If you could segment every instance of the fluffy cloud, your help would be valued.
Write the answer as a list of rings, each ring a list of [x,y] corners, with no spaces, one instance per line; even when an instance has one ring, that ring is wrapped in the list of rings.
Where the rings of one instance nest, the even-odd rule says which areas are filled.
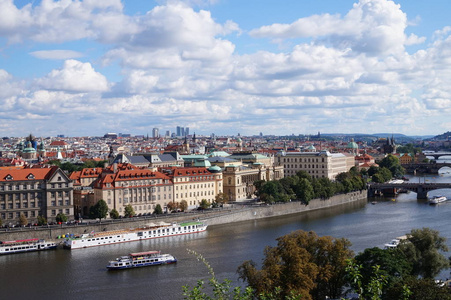
[[[407,133],[446,130],[444,122],[427,128],[429,119],[445,120],[451,111],[451,90],[447,79],[451,77],[451,31],[449,26],[435,32],[431,43],[414,53],[406,53],[405,46],[424,43],[425,38],[405,31],[409,23],[400,6],[389,0],[361,0],[352,6],[344,16],[325,14],[302,18],[290,24],[269,24],[248,32],[251,40],[266,38],[279,42],[290,39],[294,45],[281,51],[271,51],[266,49],[241,55],[228,35],[232,33],[241,34],[240,26],[231,20],[219,25],[208,10],[195,10],[185,2],[171,1],[154,7],[144,14],[125,15],[121,1],[99,1],[43,0],[37,6],[27,5],[18,10],[11,0],[0,0],[0,34],[11,43],[30,40],[43,49],[49,49],[48,43],[72,42],[58,45],[57,49],[69,49],[74,41],[82,40],[83,44],[75,50],[26,50],[35,59],[69,59],[43,76],[32,81],[14,78],[7,69],[0,71],[2,118],[15,118],[13,124],[19,127],[19,119],[30,118],[48,135],[52,123],[58,121],[60,133],[65,130],[74,135],[89,134],[94,127],[102,131],[128,131],[138,134],[150,127],[170,128],[181,124],[203,133],[211,132],[253,134],[259,132],[281,134],[341,131],[346,132],[378,132],[386,130]],[[77,129],[70,122],[75,118],[84,120]],[[73,60],[82,55],[86,62]],[[102,69],[93,69],[101,61]]]
[[[110,88],[107,80],[104,76],[93,69],[90,63],[84,63],[74,60],[66,60],[62,69],[52,71],[45,77],[37,80],[37,84],[43,88],[54,90],[65,90],[69,92],[105,92]]]

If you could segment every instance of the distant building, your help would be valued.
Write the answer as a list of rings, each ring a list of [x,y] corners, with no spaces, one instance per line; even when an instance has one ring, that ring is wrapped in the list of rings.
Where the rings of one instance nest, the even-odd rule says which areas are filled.
[[[158,138],[159,136],[159,129],[157,128],[153,128],[152,133],[152,137],[154,138]]]
[[[353,155],[347,155],[340,153],[331,153],[328,151],[323,150],[318,152],[279,152],[276,156],[276,163],[284,166],[284,171],[285,177],[295,175],[299,171],[304,171],[311,175],[314,178],[326,177],[332,180],[340,173],[349,171],[355,164],[355,160]]]
[[[118,136],[117,133],[106,133],[104,136],[104,138],[115,139],[117,139]]]

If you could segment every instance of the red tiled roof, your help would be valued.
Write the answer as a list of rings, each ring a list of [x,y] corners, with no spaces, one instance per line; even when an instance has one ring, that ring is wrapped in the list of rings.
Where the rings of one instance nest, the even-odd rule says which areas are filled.
[[[13,180],[16,181],[25,181],[29,180],[29,175],[32,174],[34,178],[32,179],[35,180],[43,180],[45,179],[57,169],[57,167],[50,167],[52,168],[48,168],[14,169],[1,169],[0,172],[0,181],[4,182]],[[13,178],[9,180],[6,180],[9,174]]]

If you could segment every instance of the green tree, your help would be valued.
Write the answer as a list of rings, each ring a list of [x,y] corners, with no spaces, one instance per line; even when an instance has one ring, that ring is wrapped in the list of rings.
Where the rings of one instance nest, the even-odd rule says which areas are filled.
[[[200,203],[199,204],[199,208],[203,210],[206,209],[208,209],[211,205],[206,199],[202,199]]]
[[[44,217],[40,215],[38,215],[37,220],[39,226],[46,225],[47,223],[47,219]]]
[[[110,213],[110,218],[114,219],[118,219],[120,215],[119,216],[119,212],[115,209],[114,208],[110,211],[109,215]]]
[[[313,299],[338,298],[341,294],[345,279],[347,260],[352,257],[353,253],[349,248],[351,244],[347,239],[335,239],[331,237],[319,237],[313,232],[299,230],[278,238],[277,247],[266,247],[265,254],[261,270],[257,270],[255,262],[247,261],[238,267],[238,275],[255,291],[255,295],[270,294],[280,289],[280,299],[294,295],[302,295],[302,299]]]
[[[153,213],[156,214],[163,214],[163,212],[162,208],[160,204],[157,204],[155,208]]]
[[[94,219],[99,218],[100,220],[104,218],[106,218],[108,211],[108,206],[106,202],[102,199],[100,199],[95,205],[90,208],[90,217]]]
[[[314,196],[314,191],[312,186],[310,182],[305,178],[301,178],[296,188],[296,195],[299,200],[306,204],[308,204],[310,201]]]
[[[203,256],[193,251],[188,249],[188,252],[196,256],[197,260],[202,262],[207,268],[208,272],[211,277],[209,280],[209,284],[212,295],[207,294],[207,292],[204,292],[204,282],[201,280],[198,281],[196,286],[192,288],[188,286],[182,286],[184,299],[197,300],[226,300],[230,299],[239,300],[253,300],[253,294],[251,288],[247,288],[243,292],[240,287],[236,287],[232,289],[230,280],[226,279],[222,282],[217,279],[213,269]]]
[[[179,205],[179,209],[182,211],[187,211],[188,207],[188,204],[186,200],[181,200]]]
[[[68,218],[64,213],[58,213],[56,217],[56,222],[60,223],[60,222],[62,223],[67,222]]]
[[[400,163],[399,158],[391,154],[389,154],[380,161],[379,164],[380,167],[389,169],[393,176],[397,177],[402,175],[405,174],[405,170],[402,167]]]
[[[19,217],[19,225],[24,226],[26,226],[28,224],[28,220],[25,216],[25,215],[21,213]]]
[[[388,289],[387,294],[385,298],[391,300],[391,299],[420,300],[451,300],[451,295],[448,286],[440,286],[432,279],[408,277],[403,280],[394,284],[391,288]]]
[[[412,266],[405,256],[398,248],[392,249],[381,249],[377,247],[364,249],[364,252],[358,254],[355,258],[355,264],[360,266],[361,282],[363,286],[370,287],[375,274],[374,273],[374,266],[380,266],[378,271],[386,280],[386,285],[384,285],[383,292],[385,294],[387,289],[395,283],[406,277],[410,276],[412,270]]]
[[[133,217],[135,214],[135,212],[132,205],[130,204],[129,204],[125,206],[124,212],[124,216],[128,218]]]
[[[413,267],[412,274],[417,275],[427,278],[432,279],[443,270],[449,267],[449,260],[441,253],[449,251],[446,242],[446,238],[440,236],[438,231],[428,228],[423,228],[421,229],[412,229],[410,233],[407,236],[407,240],[403,240],[398,247],[404,254]]]
[[[346,274],[351,286],[358,295],[360,300],[370,299],[373,300],[380,300],[383,293],[384,288],[387,283],[386,277],[380,269],[380,266],[378,265],[371,266],[372,270],[371,275],[368,282],[364,283],[362,280],[363,277],[361,273],[362,269],[362,266],[357,264],[352,260],[348,260],[348,265],[346,269],[347,274]]]

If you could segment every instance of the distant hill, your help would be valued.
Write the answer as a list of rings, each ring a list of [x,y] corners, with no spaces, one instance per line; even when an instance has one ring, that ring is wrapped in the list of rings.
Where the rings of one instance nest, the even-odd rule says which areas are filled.
[[[436,140],[449,140],[451,137],[451,132],[447,131],[449,132],[443,133],[443,134],[432,137],[431,139]]]

